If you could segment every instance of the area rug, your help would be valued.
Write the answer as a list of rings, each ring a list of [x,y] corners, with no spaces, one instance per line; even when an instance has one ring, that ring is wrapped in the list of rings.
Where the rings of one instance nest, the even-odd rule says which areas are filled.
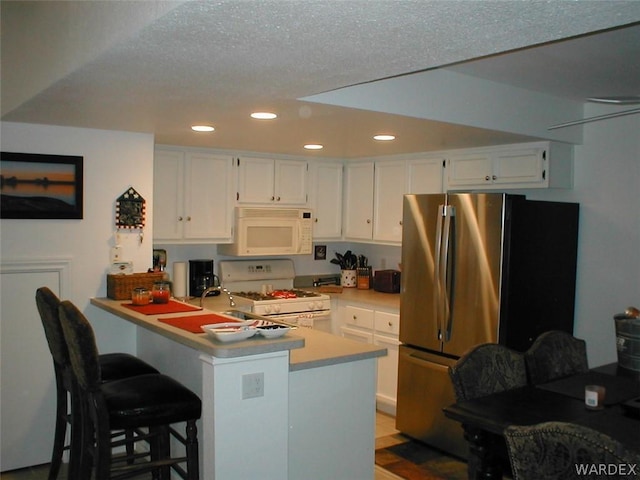
[[[459,459],[447,455],[424,444],[400,435],[392,435],[377,439],[377,445],[386,445],[376,449],[375,454],[375,462],[379,467],[407,480],[467,480],[467,464]]]

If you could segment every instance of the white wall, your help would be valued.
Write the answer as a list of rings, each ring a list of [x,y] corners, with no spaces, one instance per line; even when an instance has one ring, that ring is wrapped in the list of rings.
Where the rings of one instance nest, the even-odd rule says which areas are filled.
[[[584,143],[574,147],[574,188],[569,190],[531,191],[525,192],[529,198],[564,201],[580,202],[580,215],[575,327],[575,335],[586,340],[590,366],[616,361],[614,314],[621,312],[629,305],[640,305],[640,114],[584,124]],[[585,111],[585,117],[591,117],[611,112],[608,108],[588,105]]]
[[[115,243],[115,200],[131,185],[147,200],[147,220],[146,237],[141,245],[136,234],[122,234],[121,239],[124,249],[124,258],[134,262],[134,272],[146,271],[152,264],[153,139],[153,135],[97,130],[12,123],[2,122],[0,126],[2,151],[84,156],[84,215],[82,220],[32,220],[4,219],[0,221],[0,257],[3,262],[25,259],[63,257],[71,258],[69,291],[61,293],[88,315],[93,324],[101,351],[135,351],[135,329],[88,305],[91,297],[106,296],[106,275],[110,261],[109,250]],[[12,301],[1,296],[2,303]]]
[[[53,442],[55,386],[52,362],[35,302],[35,289],[45,284],[63,298],[71,300],[85,313],[94,327],[99,349],[103,353],[114,351],[136,352],[136,327],[88,304],[90,297],[106,296],[106,276],[110,260],[109,251],[115,240],[115,200],[132,185],[148,202],[148,238],[140,245],[138,235],[127,233],[120,235],[125,259],[133,261],[135,271],[145,271],[152,263],[151,225],[152,221],[153,135],[11,123],[0,123],[2,151],[83,156],[84,201],[83,220],[44,220],[4,219],[0,221],[0,269],[2,273],[0,335],[2,341],[1,388],[2,393],[0,470],[4,471],[48,462]]]

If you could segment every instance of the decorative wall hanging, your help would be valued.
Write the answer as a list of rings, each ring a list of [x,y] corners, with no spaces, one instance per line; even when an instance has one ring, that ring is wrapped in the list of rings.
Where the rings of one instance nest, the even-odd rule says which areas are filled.
[[[119,229],[140,229],[140,243],[143,239],[143,231],[145,224],[146,203],[144,199],[134,188],[130,187],[116,201],[116,227]]]
[[[0,218],[13,219],[83,219],[83,157],[77,156],[0,152]]]

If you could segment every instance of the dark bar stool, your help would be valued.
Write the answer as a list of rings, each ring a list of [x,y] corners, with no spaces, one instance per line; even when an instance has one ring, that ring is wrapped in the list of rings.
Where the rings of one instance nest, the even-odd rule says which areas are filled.
[[[59,299],[48,287],[41,287],[36,290],[36,302],[52,357],[56,384],[56,419],[53,449],[48,479],[53,480],[57,478],[60,468],[65,447],[64,443],[66,434],[67,424],[73,422],[73,414],[69,414],[69,398],[72,392],[72,374],[69,354],[64,337],[58,311],[60,303]],[[111,353],[98,356],[103,382],[145,374],[158,373],[157,369],[132,355],[123,353]],[[70,456],[73,463],[73,448]],[[70,472],[75,468],[70,463]],[[76,439],[79,448],[79,435]],[[74,437],[72,424],[72,443]]]
[[[196,421],[201,415],[202,404],[198,396],[170,377],[160,374],[149,374],[105,383],[101,381],[98,352],[93,329],[83,314],[70,301],[62,301],[59,308],[60,319],[70,356],[74,379],[74,391],[82,405],[82,444],[77,478],[91,478],[91,469],[95,466],[95,480],[103,480],[129,477],[146,472],[152,472],[155,478],[168,480],[171,468],[186,480],[199,480],[198,446]],[[149,458],[144,453],[135,456],[138,462],[122,464],[113,455],[110,435],[113,430],[135,431],[134,441],[145,441],[151,449]],[[172,436],[185,446],[186,456],[172,458],[170,443]],[[186,432],[184,437],[170,425],[186,422]],[[186,472],[181,466],[186,462]]]

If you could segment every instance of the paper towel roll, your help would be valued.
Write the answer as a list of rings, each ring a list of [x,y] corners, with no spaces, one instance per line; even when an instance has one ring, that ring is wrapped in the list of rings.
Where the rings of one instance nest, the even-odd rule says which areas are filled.
[[[187,297],[187,266],[186,262],[173,262],[173,296],[177,298],[183,298]]]

